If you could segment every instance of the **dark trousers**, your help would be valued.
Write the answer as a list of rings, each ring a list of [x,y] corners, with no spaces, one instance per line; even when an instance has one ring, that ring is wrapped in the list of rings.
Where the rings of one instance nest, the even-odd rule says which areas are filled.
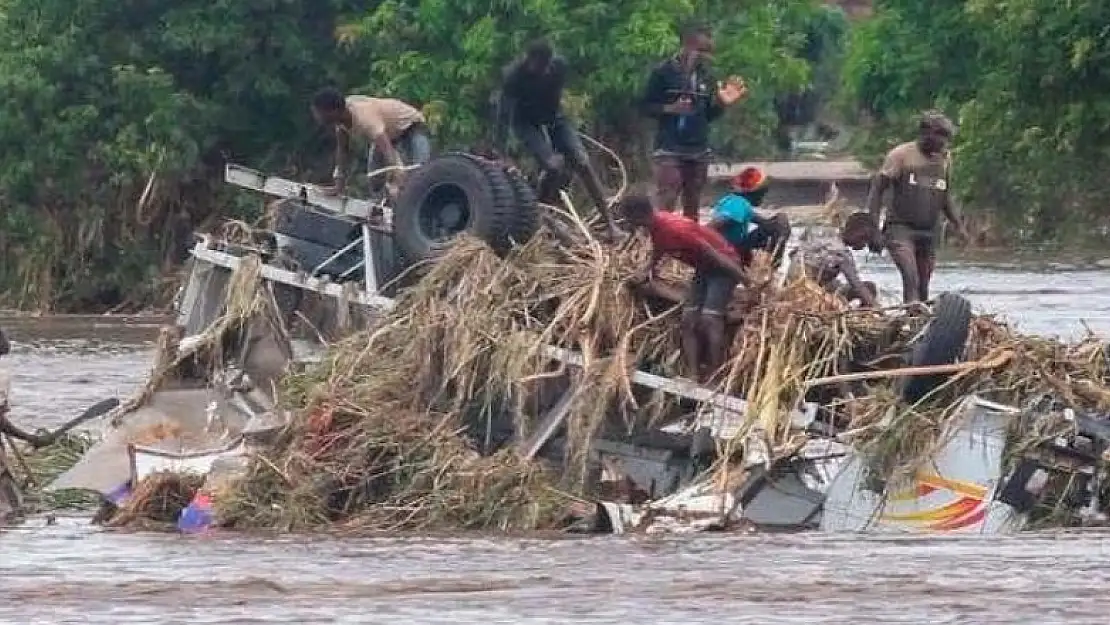
[[[936,259],[935,240],[935,229],[916,229],[906,224],[892,223],[884,226],[884,235],[886,247],[902,278],[904,303],[923,302],[928,300],[931,277],[935,268]]]
[[[598,179],[592,167],[577,131],[567,118],[559,114],[552,123],[544,125],[518,123],[513,126],[514,133],[529,155],[537,161],[543,171],[537,192],[538,200],[547,204],[557,204],[560,190],[566,187],[571,181],[570,172],[577,173],[581,178],[591,199],[601,211],[605,209],[605,198]],[[556,154],[562,155],[566,168],[551,168],[551,159]]]
[[[653,168],[658,202],[663,209],[674,211],[681,196],[683,214],[690,219],[698,219],[702,192],[707,181],[708,167],[708,160],[701,156],[686,156],[657,151],[653,159]]]

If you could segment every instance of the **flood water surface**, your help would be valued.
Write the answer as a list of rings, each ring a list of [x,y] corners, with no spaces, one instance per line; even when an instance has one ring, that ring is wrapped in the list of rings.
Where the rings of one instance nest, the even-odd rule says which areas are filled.
[[[1029,534],[1013,537],[892,537],[807,534],[541,540],[512,538],[401,538],[361,539],[221,536],[191,537],[111,531],[90,527],[86,518],[66,517],[51,525],[39,517],[18,528],[0,530],[0,622],[5,623],[654,623],[1106,623],[1110,609],[1105,572],[1110,556],[1110,534],[1096,532]],[[14,419],[23,426],[46,427],[69,419],[94,402],[136,390],[150,366],[158,319],[0,319],[13,338],[13,354],[0,362],[12,375]],[[939,268],[934,289],[962,291],[978,309],[1005,314],[1026,331],[1075,337],[1083,331],[1082,321],[1101,334],[1110,335],[1110,272],[1040,274],[954,266]],[[886,262],[865,262],[860,269],[878,282],[886,298],[898,297],[897,275]]]
[[[802,535],[676,537],[661,539],[596,538],[559,540],[489,539],[268,540],[239,537],[181,537],[96,531],[75,521],[44,528],[25,527],[0,537],[0,574],[4,588],[0,617],[11,623],[526,623],[805,623],[1105,623],[1110,603],[1104,595],[1108,536],[1079,534],[917,539]]]

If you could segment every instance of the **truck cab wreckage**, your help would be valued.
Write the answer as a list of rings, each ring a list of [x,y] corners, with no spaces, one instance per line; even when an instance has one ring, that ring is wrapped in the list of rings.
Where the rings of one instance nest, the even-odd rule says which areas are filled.
[[[550,217],[521,177],[492,162],[464,154],[448,154],[414,171],[396,203],[327,196],[314,187],[228,164],[226,182],[272,197],[270,231],[243,236],[200,235],[191,251],[189,274],[176,303],[177,327],[163,332],[159,361],[145,390],[107,415],[106,437],[48,488],[92,490],[121,506],[144,478],[159,472],[195,473],[214,486],[241,475],[252,452],[271,443],[291,421],[276,391],[285,371],[321,360],[318,343],[340,338],[396,307],[416,265],[434,263],[458,233],[469,232],[499,253],[531,238]],[[1103,420],[1046,404],[1012,407],[969,396],[953,407],[949,429],[927,463],[904,484],[876,482],[864,456],[828,417],[820,394],[810,394],[789,415],[790,428],[802,441],[787,455],[773,453],[752,418],[749,401],[691,383],[636,369],[628,377],[638,390],[669,395],[688,409],[664,422],[631,430],[602,429],[589,445],[590,480],[598,486],[596,509],[584,525],[593,532],[690,531],[746,526],[767,530],[1010,532],[1027,527],[1036,510],[1049,506],[1068,519],[1099,519],[1109,500],[1103,484],[1110,430]],[[900,388],[907,399],[920,398],[958,371],[972,316],[966,299],[947,294],[937,299],[933,318],[917,338]],[[491,426],[473,438],[483,454],[511,444],[521,458],[562,462],[567,414],[576,394],[573,376],[564,376],[527,433]],[[1053,434],[1016,456],[1005,452],[1013,421]],[[584,355],[557,345],[546,345],[542,356],[564,371],[584,367]],[[236,297],[238,281],[266,283],[274,307]],[[286,330],[299,318],[317,340],[291,340]],[[712,471],[731,455],[743,458],[733,471]],[[199,496],[189,508],[203,513],[208,501]],[[206,516],[182,529],[208,526]]]

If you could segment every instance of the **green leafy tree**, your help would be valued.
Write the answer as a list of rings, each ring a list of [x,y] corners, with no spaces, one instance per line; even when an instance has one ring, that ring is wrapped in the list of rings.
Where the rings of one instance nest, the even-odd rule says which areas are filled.
[[[957,189],[973,210],[991,212],[1016,239],[1069,239],[1078,235],[1104,237],[1110,188],[1101,170],[1110,144],[1110,106],[1103,95],[1110,89],[1110,38],[1105,34],[1110,5],[1092,0],[1059,3],[1046,0],[1021,0],[999,3],[982,0],[946,0],[929,4],[908,0],[879,0],[875,5],[876,17],[854,30],[845,69],[846,96],[873,124],[870,140],[860,145],[860,156],[873,165],[888,146],[912,133],[911,118],[923,108],[940,107],[959,120],[961,128],[955,147]]]
[[[8,0],[0,24],[0,86],[7,95],[0,104],[0,139],[7,147],[0,156],[0,200],[3,204],[0,277],[13,304],[41,308],[98,306],[127,300],[150,301],[161,273],[194,226],[210,215],[217,204],[213,194],[224,154],[260,163],[289,165],[312,145],[306,94],[335,74],[333,32],[337,5],[323,0],[168,1],[94,0],[79,2]]]
[[[255,209],[233,205],[221,189],[223,163],[228,159],[306,179],[327,171],[330,136],[314,126],[307,110],[310,95],[325,84],[352,91],[401,97],[424,106],[443,146],[470,146],[489,135],[490,101],[500,70],[531,36],[548,35],[576,69],[566,104],[588,129],[635,161],[646,155],[644,123],[634,108],[651,65],[677,50],[676,24],[695,15],[709,20],[717,29],[719,71],[744,75],[753,89],[751,98],[719,123],[717,141],[726,153],[750,154],[764,146],[773,126],[773,95],[805,85],[810,69],[802,57],[807,19],[818,6],[811,0],[762,1],[540,0],[477,2],[470,0],[154,0],[6,0],[0,20],[0,84],[6,96],[0,104],[0,139],[7,148],[0,156],[0,292],[6,304],[32,308],[101,309],[123,304],[137,306],[157,301],[163,277],[181,257],[192,230],[217,218]]]
[[[776,3],[758,2],[707,2],[640,0],[531,0],[527,2],[486,2],[434,0],[385,0],[369,13],[351,20],[340,32],[351,53],[376,59],[359,90],[404,98],[426,106],[443,143],[472,143],[487,135],[491,118],[491,97],[497,87],[500,68],[518,54],[527,40],[539,36],[548,37],[568,60],[573,71],[567,107],[593,130],[627,155],[646,155],[644,122],[634,111],[651,66],[677,51],[676,25],[691,18],[702,18],[714,26],[718,47],[715,63],[720,72],[742,74],[752,87],[752,99],[730,116],[718,143],[735,151],[737,140],[764,141],[769,135],[773,93],[804,84],[809,66],[796,55],[804,42],[804,33],[789,30],[816,7],[806,0]]]

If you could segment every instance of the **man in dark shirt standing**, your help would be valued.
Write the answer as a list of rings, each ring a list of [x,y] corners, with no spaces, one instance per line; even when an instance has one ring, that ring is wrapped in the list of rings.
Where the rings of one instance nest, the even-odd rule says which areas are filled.
[[[948,145],[956,130],[952,122],[941,113],[930,111],[921,116],[918,140],[898,145],[887,154],[881,169],[872,182],[868,199],[869,212],[875,222],[879,221],[884,194],[889,188],[893,193],[883,229],[885,245],[901,275],[905,303],[926,302],[929,297],[929,287],[936,260],[935,243],[942,214],[954,225],[960,238],[967,240],[967,235],[950,192]]]
[[[713,48],[712,32],[706,25],[690,24],[683,28],[681,34],[681,49],[677,55],[657,66],[651,73],[642,102],[642,111],[658,121],[654,144],[653,160],[658,202],[667,210],[673,210],[681,194],[684,216],[698,220],[701,193],[706,181],[711,151],[709,145],[709,126],[725,109],[746,96],[747,90],[741,78],[732,77],[724,84],[717,83],[710,74],[708,64]]]
[[[556,203],[559,191],[567,181],[565,168],[568,164],[581,178],[591,199],[605,222],[610,235],[614,234],[614,228],[610,219],[607,202],[599,180],[589,161],[577,131],[562,112],[561,103],[568,68],[565,59],[555,55],[547,40],[539,39],[528,44],[524,57],[510,65],[504,73],[498,110],[498,119],[495,142],[497,150],[503,155],[510,129],[531,156],[537,160],[544,172],[538,190],[538,200],[550,204]]]

